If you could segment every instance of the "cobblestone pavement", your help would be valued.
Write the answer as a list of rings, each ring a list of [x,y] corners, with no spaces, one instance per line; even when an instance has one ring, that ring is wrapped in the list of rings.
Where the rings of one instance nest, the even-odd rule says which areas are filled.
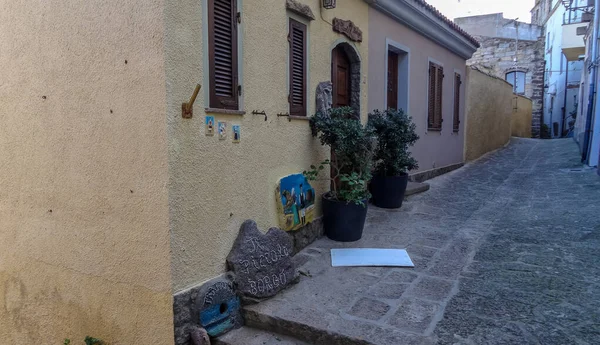
[[[246,319],[270,324],[273,328],[290,333],[305,332],[302,338],[313,337],[313,343],[402,345],[406,344],[600,344],[600,177],[590,170],[577,171],[581,166],[576,146],[571,140],[552,140],[514,139],[510,145],[454,172],[429,181],[432,187],[429,192],[409,198],[401,210],[391,211],[370,207],[363,240],[346,245],[322,238],[296,256],[304,263],[302,269],[308,274],[300,283],[273,299],[247,308]],[[369,268],[331,268],[329,249],[337,247],[363,247],[406,248],[416,264],[415,269]]]

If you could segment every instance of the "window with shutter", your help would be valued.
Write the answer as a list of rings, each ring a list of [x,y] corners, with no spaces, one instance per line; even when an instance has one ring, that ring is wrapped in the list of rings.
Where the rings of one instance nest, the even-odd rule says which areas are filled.
[[[214,108],[238,110],[238,75],[237,36],[237,15],[236,0],[208,0],[209,50],[210,107]]]
[[[289,32],[288,36],[289,46],[289,78],[290,82],[288,99],[290,107],[290,115],[299,116],[306,116],[306,25],[289,18]]]
[[[430,62],[429,66],[428,99],[428,129],[434,129],[435,107],[435,97],[436,89],[435,85],[436,81],[436,68],[434,64]]]
[[[437,66],[436,94],[436,111],[435,122],[434,124],[436,129],[441,130],[442,128],[443,117],[442,116],[442,106],[443,102],[442,97],[443,94],[442,89],[444,75],[442,66]]]
[[[454,78],[454,110],[453,125],[453,129],[454,133],[459,131],[460,117],[460,88],[462,83],[461,79],[461,75],[457,73],[455,73]]]
[[[428,102],[428,130],[436,130],[438,131],[442,129],[442,124],[443,120],[442,113],[442,88],[444,75],[443,72],[443,67],[432,62],[429,62],[429,79]]]

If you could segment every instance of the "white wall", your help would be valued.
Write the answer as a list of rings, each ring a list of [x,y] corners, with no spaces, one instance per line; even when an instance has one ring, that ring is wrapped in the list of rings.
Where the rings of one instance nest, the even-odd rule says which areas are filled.
[[[563,130],[563,108],[565,105],[565,96],[567,105],[565,111],[565,118],[575,109],[574,95],[579,100],[579,88],[569,88],[564,84],[571,85],[579,85],[581,77],[581,72],[583,68],[583,61],[578,61],[568,62],[561,51],[563,16],[566,11],[565,7],[561,4],[559,0],[553,0],[553,7],[559,4],[557,9],[552,14],[546,22],[544,34],[545,40],[545,55],[546,65],[545,84],[547,87],[544,102],[544,116],[543,121],[550,129],[553,137],[559,137]],[[554,132],[552,124],[558,122],[558,131]],[[566,120],[565,125],[568,129],[568,120]]]

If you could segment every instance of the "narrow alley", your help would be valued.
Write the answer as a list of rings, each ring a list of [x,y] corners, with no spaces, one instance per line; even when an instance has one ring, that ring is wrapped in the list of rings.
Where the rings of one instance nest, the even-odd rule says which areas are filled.
[[[400,210],[388,211],[371,206],[363,240],[349,244],[343,244],[322,238],[298,254],[303,274],[300,283],[268,301],[245,308],[246,328],[229,333],[218,343],[255,344],[248,339],[252,333],[260,344],[270,344],[264,333],[248,330],[248,326],[288,335],[316,344],[597,344],[600,337],[600,269],[597,264],[600,254],[600,222],[598,218],[600,201],[600,181],[594,171],[581,169],[577,148],[571,140],[512,139],[510,145],[454,172],[431,180],[431,191],[411,197]],[[406,248],[417,266],[413,269],[331,267],[329,249],[336,247],[365,247]],[[282,336],[270,334],[281,345]]]

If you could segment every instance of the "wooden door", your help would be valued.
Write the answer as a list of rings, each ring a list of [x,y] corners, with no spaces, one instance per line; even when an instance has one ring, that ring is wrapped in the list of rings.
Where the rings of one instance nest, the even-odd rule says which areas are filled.
[[[332,52],[332,107],[350,106],[351,102],[351,80],[350,61],[346,53],[342,47],[336,47]],[[335,154],[332,148],[331,153],[331,161],[335,161]],[[336,173],[331,166],[330,173],[332,177]],[[335,182],[335,185],[340,186],[341,180],[340,182],[338,177]],[[332,181],[330,187],[332,191],[334,187],[334,182]]]
[[[388,51],[387,81],[387,109],[398,109],[398,54],[392,51]]]
[[[336,47],[332,53],[332,89],[333,93],[332,98],[333,107],[350,106],[350,83],[351,79],[350,72],[350,62],[348,57],[342,47]]]

